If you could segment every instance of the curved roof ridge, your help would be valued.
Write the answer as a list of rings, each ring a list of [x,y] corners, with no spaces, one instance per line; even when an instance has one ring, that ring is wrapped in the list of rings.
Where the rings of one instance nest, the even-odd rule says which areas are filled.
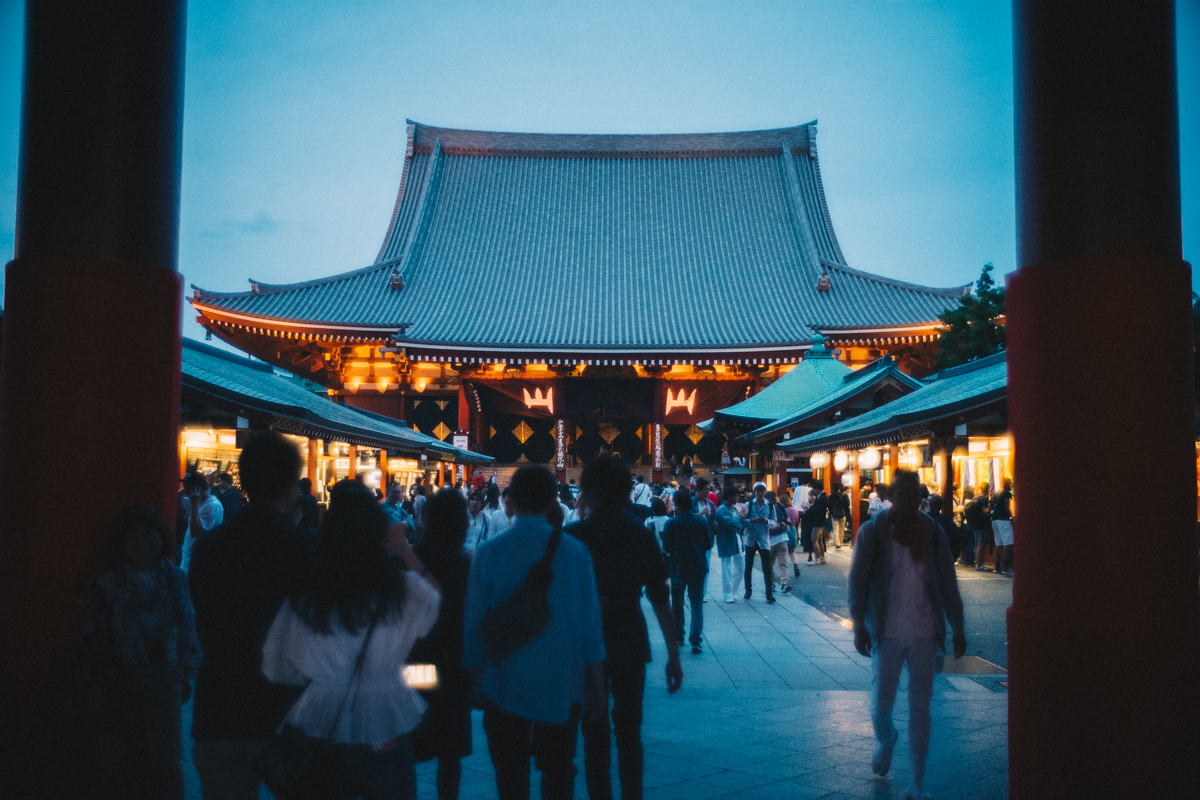
[[[327,285],[354,278],[367,273],[384,270],[397,265],[403,260],[401,256],[383,262],[379,262],[326,277],[285,284],[270,284],[250,279],[250,283],[259,286],[258,293],[252,290],[237,292],[219,292],[204,289],[192,283],[189,287],[200,293],[200,299],[232,299],[267,294],[273,294]]]
[[[932,287],[903,281],[887,277],[822,258],[820,261],[823,267],[844,272],[851,275],[887,285],[920,292],[956,298],[962,297],[971,290],[973,283],[952,287]]]
[[[649,134],[641,133],[537,133],[472,130],[431,126],[407,120],[408,125],[415,126],[409,147],[430,147],[440,138],[444,147],[458,147],[503,150],[581,151],[612,152],[652,152],[757,149],[778,147],[781,139],[790,138],[795,144],[808,148],[811,130],[818,123],[815,119],[804,124],[788,127],[747,131]]]

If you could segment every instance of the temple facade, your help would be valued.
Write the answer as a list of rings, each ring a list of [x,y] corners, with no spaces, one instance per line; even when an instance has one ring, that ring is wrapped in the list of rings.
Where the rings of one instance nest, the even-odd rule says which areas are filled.
[[[672,456],[714,466],[732,436],[698,427],[718,411],[746,400],[802,362],[818,336],[841,364],[853,370],[890,354],[905,372],[921,377],[931,366],[940,312],[955,307],[970,287],[934,288],[905,283],[848,266],[829,217],[817,154],[815,122],[790,128],[732,133],[664,135],[582,135],[502,133],[435,128],[410,122],[398,195],[377,260],[361,269],[303,283],[269,284],[251,280],[248,292],[217,292],[193,287],[192,303],[210,334],[284,369],[317,381],[348,404],[401,420],[417,431],[491,456],[501,463],[544,463],[560,473],[606,450],[659,475]]]

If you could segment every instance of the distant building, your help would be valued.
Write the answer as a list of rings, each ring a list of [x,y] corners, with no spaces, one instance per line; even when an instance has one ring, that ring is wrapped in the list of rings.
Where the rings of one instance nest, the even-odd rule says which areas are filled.
[[[194,288],[193,304],[211,333],[273,364],[315,380],[357,406],[409,422],[411,427],[448,442],[456,433],[501,462],[540,462],[564,469],[606,448],[657,472],[671,455],[716,465],[725,436],[695,427],[718,411],[745,399],[801,361],[820,333],[842,363],[856,368],[891,352],[904,370],[923,375],[932,360],[938,314],[956,305],[969,286],[939,289],[902,283],[847,266],[827,211],[816,149],[816,125],[736,133],[663,135],[516,134],[443,129],[410,123],[400,190],[377,261],[361,269],[305,283],[270,285],[252,281],[250,292],[222,293]]]

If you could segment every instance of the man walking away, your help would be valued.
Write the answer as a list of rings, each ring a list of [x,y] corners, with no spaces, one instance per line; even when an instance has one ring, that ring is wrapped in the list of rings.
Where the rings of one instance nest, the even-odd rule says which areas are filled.
[[[693,512],[693,497],[688,489],[680,489],[675,495],[676,515],[666,523],[663,533],[663,547],[667,554],[670,571],[672,606],[677,641],[682,644],[684,637],[684,619],[683,596],[686,589],[691,608],[691,622],[689,638],[693,654],[700,654],[703,625],[703,583],[708,570],[708,553],[712,546],[711,530],[708,521]]]
[[[643,476],[639,475],[636,479],[636,482],[630,494],[630,501],[636,505],[643,505],[649,507],[651,496],[651,489],[649,485],[645,483]]]
[[[493,534],[475,550],[468,581],[464,625],[464,666],[474,672],[476,690],[483,699],[483,720],[500,800],[529,800],[531,757],[542,773],[541,792],[543,800],[571,800],[577,771],[574,762],[581,712],[590,717],[605,713],[603,660],[605,656],[599,599],[592,560],[586,545],[571,536],[559,535],[551,560],[552,580],[544,595],[551,613],[544,627],[522,647],[504,656],[494,653],[483,634],[483,617],[510,597],[551,545],[553,530],[543,514],[556,502],[555,479],[544,467],[529,465],[517,470],[509,486],[507,502],[515,512],[511,526],[502,536]]]
[[[1011,509],[1012,495],[1012,480],[1004,477],[1001,491],[994,496],[989,506],[989,515],[995,541],[996,555],[996,573],[1013,574],[1013,515]]]
[[[767,604],[774,604],[772,573],[771,537],[768,531],[768,527],[771,521],[771,505],[766,498],[766,484],[758,481],[753,488],[753,496],[748,500],[743,537],[745,548],[745,570],[744,574],[745,592],[744,599],[749,600],[753,594],[751,584],[754,556],[758,554],[761,563]]]
[[[832,522],[835,550],[840,550],[844,543],[845,537],[846,522],[850,512],[850,498],[840,483],[839,483],[832,486],[832,495],[829,499],[829,516]]]
[[[968,525],[974,529],[975,547],[975,570],[980,571],[989,571],[984,562],[985,549],[994,542],[989,515],[990,495],[990,486],[986,483],[981,483],[978,488],[978,493],[974,501],[968,505],[964,514]]]
[[[825,539],[825,526],[829,513],[828,497],[821,486],[814,481],[812,495],[813,499],[811,504],[804,514],[804,518],[811,523],[812,536],[815,562],[822,565],[826,563],[825,552],[826,548]]]
[[[301,531],[315,533],[319,527],[320,521],[320,516],[318,504],[312,493],[312,481],[306,477],[299,481],[299,496],[298,500],[299,522],[298,526]]]
[[[223,508],[224,518],[231,518],[240,508],[242,501],[241,491],[233,486],[233,477],[227,472],[220,473],[218,484],[219,488],[218,499]]]
[[[713,531],[721,566],[723,598],[726,603],[736,602],[736,594],[739,580],[744,570],[741,539],[745,525],[735,506],[739,491],[734,487],[727,487],[724,491],[722,504],[717,510],[713,520]]]
[[[898,735],[892,723],[892,712],[902,666],[908,668],[909,743],[913,789],[909,796],[922,799],[925,767],[930,734],[930,715],[936,648],[943,648],[947,621],[953,630],[953,656],[962,657],[966,647],[962,602],[947,539],[930,517],[919,512],[920,486],[915,472],[898,471],[891,485],[893,508],[873,518],[859,528],[849,579],[849,604],[854,626],[855,646],[859,653],[872,658],[873,671],[871,713],[877,745],[872,764],[874,773],[883,777],[888,773]]]
[[[195,742],[193,756],[205,800],[257,800],[260,781],[254,765],[300,692],[268,683],[261,672],[262,646],[276,613],[302,573],[308,549],[306,540],[290,523],[296,502],[301,460],[298,448],[276,433],[261,433],[246,444],[239,459],[240,477],[250,502],[222,528],[196,542],[189,579],[203,656],[196,682],[192,736]]]
[[[611,739],[614,731],[618,750],[618,772],[622,800],[638,800],[642,797],[643,753],[640,735],[646,666],[651,659],[649,636],[640,601],[644,589],[653,609],[667,647],[666,678],[670,694],[679,689],[683,677],[669,601],[668,574],[657,539],[638,519],[624,510],[629,482],[629,467],[613,456],[602,456],[588,463],[582,473],[580,502],[586,517],[564,529],[587,545],[593,561],[599,597],[606,657],[603,664],[605,694],[612,696],[611,728],[607,712],[585,720],[582,726],[588,794],[592,800],[612,799],[611,769]]]

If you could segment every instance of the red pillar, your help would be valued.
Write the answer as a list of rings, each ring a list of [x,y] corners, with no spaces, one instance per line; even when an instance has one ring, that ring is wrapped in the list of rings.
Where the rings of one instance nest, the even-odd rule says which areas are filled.
[[[6,793],[33,797],[71,780],[72,754],[55,751],[36,715],[50,676],[69,654],[77,633],[76,592],[80,582],[102,572],[109,525],[117,509],[133,503],[152,503],[172,526],[178,481],[181,277],[176,273],[185,16],[182,2],[132,3],[47,1],[27,4],[15,259],[7,268],[0,402],[0,505],[6,517],[0,528],[0,637],[6,643],[0,665],[0,752],[4,752]],[[111,491],[90,492],[86,502],[63,502],[60,464],[40,454],[71,452],[77,464],[103,464],[105,473],[120,477]]]
[[[1170,0],[1146,0],[1135,11],[1115,0],[1048,3],[1018,0],[1014,5],[1018,255],[1019,272],[1009,277],[1007,299],[1009,420],[1015,448],[1016,529],[1014,602],[1008,613],[1010,782],[1011,797],[1200,797],[1200,631],[1194,500],[1195,485],[1190,268],[1181,255],[1174,5]],[[1136,557],[1063,558],[1063,553],[1122,553],[1143,547],[1139,529],[1105,513],[1064,514],[1063,485],[1083,464],[1088,496],[1102,503],[1137,496],[1144,490],[1129,468],[1131,453],[1154,468],[1154,549]]]

